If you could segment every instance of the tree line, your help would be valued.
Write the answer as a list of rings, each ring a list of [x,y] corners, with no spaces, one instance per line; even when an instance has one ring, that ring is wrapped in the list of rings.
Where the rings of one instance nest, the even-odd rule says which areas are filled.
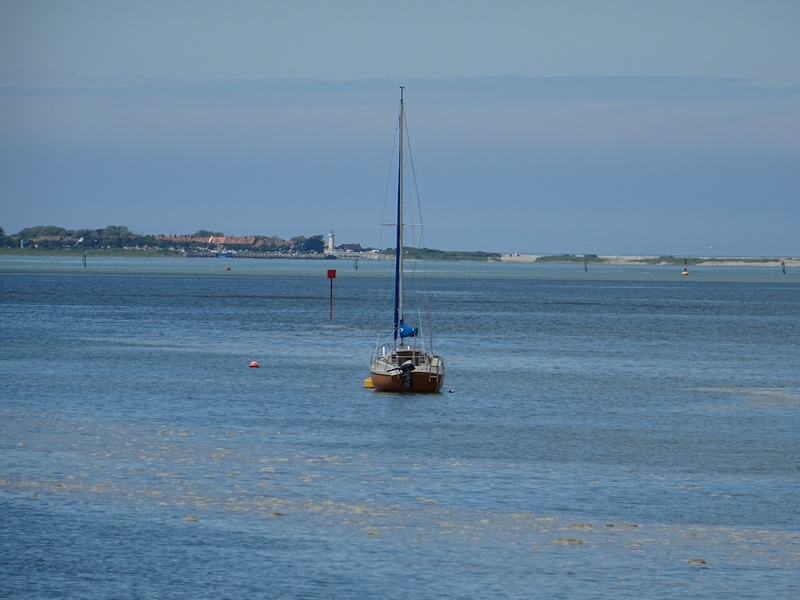
[[[231,243],[230,238],[221,245],[210,241],[219,238],[230,237],[221,232],[203,229],[190,234],[167,236],[163,235],[135,234],[127,226],[111,225],[98,229],[69,229],[57,226],[38,226],[26,228],[10,236],[0,226],[0,248],[22,248],[52,251],[123,250],[147,250],[162,253],[175,253],[195,251],[245,251],[249,253],[325,253],[326,247],[324,235],[296,236],[288,240],[273,236],[247,236],[253,243]],[[426,248],[405,247],[406,258],[433,261],[483,261],[500,260],[500,253],[465,251],[445,251]],[[395,253],[394,247],[376,252],[384,256],[393,257]]]
[[[4,228],[0,227],[0,247],[13,248],[25,247],[50,250],[89,249],[109,249],[158,250],[166,252],[176,252],[209,248],[209,239],[226,237],[224,233],[202,229],[191,234],[176,236],[137,234],[131,231],[128,227],[119,225],[110,225],[100,229],[69,229],[57,226],[38,226],[26,228],[13,235],[6,234]],[[322,234],[311,236],[297,236],[287,240],[274,236],[251,236],[254,243],[240,244],[225,244],[226,249],[271,252],[301,252],[322,253],[325,248],[324,238]]]

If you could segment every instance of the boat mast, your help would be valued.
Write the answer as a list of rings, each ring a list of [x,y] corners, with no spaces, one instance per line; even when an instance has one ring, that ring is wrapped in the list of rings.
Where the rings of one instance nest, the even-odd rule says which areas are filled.
[[[395,342],[400,336],[400,328],[403,323],[403,303],[402,299],[403,293],[403,220],[403,160],[404,138],[404,86],[400,86],[401,93],[399,121],[399,153],[398,186],[396,227],[395,285],[394,330],[394,338]]]

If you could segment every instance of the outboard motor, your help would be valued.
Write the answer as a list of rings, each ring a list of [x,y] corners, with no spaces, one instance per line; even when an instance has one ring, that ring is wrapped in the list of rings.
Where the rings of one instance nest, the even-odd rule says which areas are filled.
[[[414,365],[412,361],[408,360],[400,365],[399,368],[400,372],[399,376],[404,388],[410,388],[413,384],[413,380],[412,373],[414,369]]]

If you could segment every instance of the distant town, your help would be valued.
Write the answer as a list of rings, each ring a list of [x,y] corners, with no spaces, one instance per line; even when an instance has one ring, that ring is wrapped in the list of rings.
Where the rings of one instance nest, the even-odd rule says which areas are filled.
[[[10,236],[0,227],[0,247],[11,248],[62,251],[115,250],[182,254],[190,256],[240,255],[322,255],[327,252],[332,253],[347,252],[352,253],[377,252],[373,249],[364,249],[358,244],[342,244],[335,247],[333,232],[325,239],[324,235],[298,236],[286,239],[276,236],[226,236],[222,231],[200,230],[190,234],[173,235],[157,234],[137,234],[125,226],[112,225],[101,229],[84,229],[72,230],[56,226],[37,226],[24,229]]]
[[[226,236],[222,231],[200,230],[190,234],[171,235],[159,234],[154,235],[133,233],[128,227],[113,225],[100,229],[86,229],[72,230],[56,226],[37,226],[24,229],[15,234],[9,235],[0,227],[0,246],[10,251],[75,252],[108,252],[125,251],[155,254],[172,254],[190,257],[275,258],[336,258],[345,257],[386,258],[394,255],[394,248],[383,249],[365,248],[358,243],[336,244],[334,231],[330,231],[327,235],[297,236],[287,239],[276,236]],[[423,258],[445,260],[499,260],[502,254],[483,252],[455,252],[413,248],[406,248],[409,258]]]
[[[133,252],[149,255],[172,255],[190,258],[288,258],[321,259],[352,258],[386,259],[394,257],[394,248],[381,249],[362,247],[360,243],[336,244],[334,232],[309,236],[296,236],[287,240],[277,236],[227,236],[219,231],[199,230],[191,234],[155,235],[132,233],[127,226],[112,225],[101,229],[86,229],[72,230],[56,226],[39,226],[27,228],[10,235],[0,226],[0,253],[120,253]],[[594,264],[693,265],[735,266],[779,266],[785,271],[787,266],[800,267],[800,259],[789,257],[720,257],[647,255],[547,254],[543,255],[476,251],[447,251],[424,248],[405,247],[406,258],[430,260],[514,262],[523,263],[577,263],[587,267]]]

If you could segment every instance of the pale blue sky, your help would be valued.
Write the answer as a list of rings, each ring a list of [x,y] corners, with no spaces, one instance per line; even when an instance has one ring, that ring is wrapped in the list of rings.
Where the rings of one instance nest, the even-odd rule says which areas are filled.
[[[0,225],[10,232],[42,223],[74,228],[121,224],[143,233],[190,233],[202,227],[237,234],[315,235],[335,229],[338,241],[387,246],[380,230],[400,84],[405,85],[409,124],[429,247],[532,253],[800,255],[800,19],[800,1],[583,1],[227,2],[0,1]]]

